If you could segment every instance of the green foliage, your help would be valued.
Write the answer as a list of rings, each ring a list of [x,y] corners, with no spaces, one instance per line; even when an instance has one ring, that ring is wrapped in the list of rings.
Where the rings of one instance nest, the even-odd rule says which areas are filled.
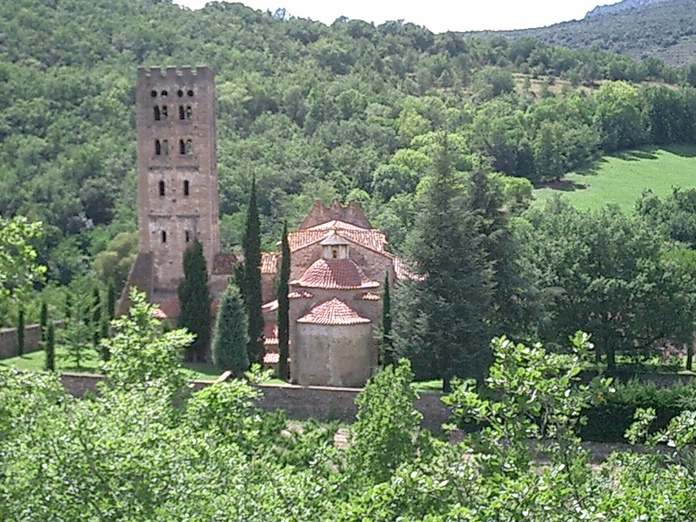
[[[289,376],[288,362],[289,352],[289,285],[291,262],[291,254],[288,240],[287,221],[284,224],[281,242],[281,261],[276,292],[278,303],[277,319],[279,351],[278,376],[283,380],[287,380]]]
[[[106,244],[105,249],[95,255],[93,263],[93,268],[99,280],[106,284],[110,284],[118,288],[122,288],[126,280],[129,271],[137,253],[138,245],[138,236],[136,232],[123,232],[118,234]]]
[[[418,454],[417,431],[422,415],[412,408],[417,396],[410,386],[413,377],[408,360],[403,359],[395,366],[388,366],[380,371],[367,384],[356,400],[358,411],[355,422],[352,427],[350,443],[347,458],[354,474],[373,484],[386,481],[396,470],[401,463]]]
[[[482,380],[490,360],[488,345],[490,337],[489,313],[493,288],[491,264],[486,253],[481,218],[470,206],[466,189],[451,170],[446,140],[442,147],[434,176],[429,179],[421,198],[419,212],[409,238],[407,254],[413,262],[414,278],[403,283],[396,301],[399,305],[396,336],[397,352],[411,359],[418,378],[441,378],[446,391],[453,376],[472,377]]]
[[[107,286],[107,301],[106,316],[109,321],[115,317],[116,307],[116,295],[114,283],[110,280]]]
[[[41,343],[44,343],[46,341],[48,322],[48,306],[46,301],[42,300],[41,304],[40,313],[39,328],[40,326]]]
[[[187,329],[195,335],[195,339],[187,349],[186,356],[187,361],[201,362],[205,359],[210,343],[210,330],[211,324],[210,310],[211,300],[206,263],[203,253],[203,247],[199,240],[195,240],[191,248],[185,250],[183,258],[183,265],[184,277],[178,287],[177,292],[181,310],[178,320],[178,325]]]
[[[247,219],[243,241],[244,261],[243,279],[240,285],[246,306],[248,321],[248,341],[247,350],[250,363],[261,363],[264,355],[263,335],[264,323],[262,312],[261,266],[260,229],[256,190],[256,182],[255,177],[252,182],[247,213]]]
[[[608,207],[595,212],[578,211],[561,200],[549,201],[545,208],[527,213],[528,225],[517,228],[519,242],[525,250],[524,256],[531,278],[537,282],[542,306],[545,312],[539,327],[540,336],[548,342],[560,344],[579,326],[593,334],[598,356],[603,355],[610,370],[615,370],[617,352],[636,356],[649,353],[666,340],[684,341],[691,336],[693,320],[692,308],[694,285],[692,277],[664,259],[662,255],[663,240],[654,229],[638,218],[625,216],[616,207]]]
[[[37,253],[31,241],[41,236],[42,224],[38,222],[31,223],[26,218],[16,217],[11,219],[0,219],[0,314],[6,308],[8,298],[17,301],[26,297],[34,284],[41,281],[45,272],[45,267],[37,264]]]
[[[249,368],[249,361],[247,353],[248,333],[246,311],[238,288],[235,283],[230,283],[220,298],[215,326],[215,332],[212,347],[213,362],[221,370],[230,370],[236,377],[241,377]]]
[[[163,332],[160,321],[154,318],[155,305],[147,303],[145,295],[133,289],[128,297],[132,304],[128,314],[112,320],[113,337],[101,340],[103,347],[107,349],[111,358],[102,365],[112,387],[125,391],[139,389],[156,388],[158,392],[172,394],[183,389],[186,381],[181,365],[183,352],[194,340],[193,335],[182,329]]]

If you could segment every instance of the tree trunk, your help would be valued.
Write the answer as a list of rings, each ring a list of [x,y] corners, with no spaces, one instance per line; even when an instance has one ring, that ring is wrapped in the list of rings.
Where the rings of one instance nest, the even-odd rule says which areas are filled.
[[[692,371],[693,363],[693,342],[691,343],[687,343],[687,351],[686,368],[688,371]]]

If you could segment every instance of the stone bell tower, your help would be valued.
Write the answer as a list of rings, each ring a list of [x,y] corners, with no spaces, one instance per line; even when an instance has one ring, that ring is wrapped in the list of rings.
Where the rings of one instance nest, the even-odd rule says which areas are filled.
[[[161,69],[157,67],[138,69],[136,99],[139,253],[130,275],[128,286],[135,284],[148,293],[150,300],[162,300],[173,294],[183,276],[182,260],[184,251],[196,238],[202,243],[208,268],[212,269],[214,257],[219,251],[219,229],[218,178],[216,160],[216,144],[214,76],[211,70],[204,66]]]

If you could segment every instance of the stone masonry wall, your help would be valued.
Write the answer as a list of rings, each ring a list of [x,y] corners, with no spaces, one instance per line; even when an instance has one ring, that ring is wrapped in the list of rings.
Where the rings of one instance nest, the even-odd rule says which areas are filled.
[[[324,421],[335,420],[346,422],[354,422],[357,411],[355,400],[361,390],[356,388],[318,387],[306,387],[291,385],[269,385],[258,386],[264,394],[258,403],[259,408],[270,411],[282,408],[289,419],[304,420],[312,418]],[[422,426],[433,431],[438,431],[443,423],[448,422],[449,410],[440,400],[441,394],[436,392],[423,392],[414,407],[423,414]],[[82,397],[87,391],[97,392],[97,383],[105,379],[100,375],[62,373],[61,379],[67,391],[77,397]],[[193,381],[193,386],[196,391],[211,385],[214,381]]]
[[[2,328],[0,331],[0,359],[4,359],[14,357],[18,355],[17,346],[17,328]],[[25,344],[24,353],[31,353],[40,350],[40,327],[37,323],[25,326]],[[58,321],[54,323],[55,328],[62,326],[62,322]]]

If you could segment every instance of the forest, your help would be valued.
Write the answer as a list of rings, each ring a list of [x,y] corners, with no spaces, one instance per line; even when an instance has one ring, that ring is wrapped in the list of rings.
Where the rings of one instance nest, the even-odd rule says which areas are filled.
[[[330,26],[286,16],[285,12],[264,13],[236,4],[214,2],[201,11],[189,11],[167,2],[139,0],[112,2],[3,0],[0,10],[0,75],[3,89],[0,206],[5,217],[21,215],[44,223],[44,235],[36,245],[49,282],[63,286],[88,273],[96,255],[107,250],[94,267],[100,279],[123,279],[134,244],[136,188],[135,177],[134,88],[136,66],[206,64],[216,72],[221,225],[226,249],[240,244],[245,204],[252,176],[258,181],[264,246],[272,248],[285,218],[293,228],[315,199],[357,199],[377,226],[385,231],[398,252],[413,218],[414,193],[433,161],[433,134],[445,129],[456,152],[457,170],[485,169],[538,182],[556,178],[606,152],[652,143],[694,142],[695,76],[690,69],[672,69],[652,57],[639,62],[595,49],[572,50],[547,45],[535,39],[473,38],[450,33],[436,35],[416,25],[393,21],[377,27],[358,20],[339,19]]]

